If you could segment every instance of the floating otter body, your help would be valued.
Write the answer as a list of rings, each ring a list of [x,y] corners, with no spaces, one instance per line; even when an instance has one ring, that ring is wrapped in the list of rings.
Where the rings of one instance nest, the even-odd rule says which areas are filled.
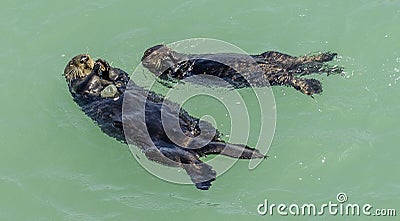
[[[334,66],[327,65],[326,62],[332,61],[337,54],[328,52],[310,56],[295,57],[275,51],[270,51],[257,55],[252,55],[248,56],[243,54],[230,53],[208,54],[187,54],[179,53],[164,45],[157,45],[146,50],[142,58],[142,65],[160,78],[166,80],[180,80],[195,75],[205,74],[219,77],[231,84],[235,88],[239,88],[255,86],[283,85],[293,87],[297,90],[307,95],[318,94],[322,92],[322,88],[321,83],[315,79],[300,78],[302,76],[314,73],[325,73],[329,74],[342,73],[342,68]]]
[[[248,159],[266,157],[257,150],[241,144],[229,144],[222,140],[218,131],[209,123],[191,116],[177,104],[163,98],[162,96],[146,90],[136,85],[131,81],[128,86],[129,77],[125,72],[119,69],[110,67],[106,61],[102,60],[93,61],[89,55],[82,54],[75,57],[67,64],[64,74],[75,102],[81,107],[83,111],[97,123],[104,133],[123,142],[133,143],[142,150],[148,159],[164,165],[182,167],[187,173],[198,189],[208,190],[216,176],[216,173],[211,166],[202,162],[200,157],[212,154],[221,154],[235,158]],[[167,116],[167,121],[177,115],[179,121],[178,128],[172,127],[164,128],[161,113],[163,107],[163,115]],[[116,85],[119,95],[112,98],[102,97],[101,92],[109,85]],[[124,118],[136,120],[123,122],[122,110],[124,96],[128,101],[131,107],[124,108]],[[144,109],[144,120],[137,119],[140,114],[140,108],[134,108],[143,104]],[[186,137],[175,136],[167,131],[181,131]],[[206,138],[198,140],[192,139],[205,134]],[[131,137],[124,137],[124,129],[127,135],[131,133]],[[177,145],[175,140],[179,141]]]

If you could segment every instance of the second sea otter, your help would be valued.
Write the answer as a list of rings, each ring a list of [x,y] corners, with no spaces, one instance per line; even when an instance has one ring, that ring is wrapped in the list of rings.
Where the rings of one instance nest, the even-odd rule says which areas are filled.
[[[219,77],[229,83],[235,88],[239,88],[255,86],[272,86],[277,85],[290,86],[307,95],[320,94],[322,91],[322,85],[317,79],[302,78],[301,76],[307,75],[315,73],[339,74],[343,72],[342,68],[326,64],[326,62],[332,61],[337,54],[328,52],[309,56],[304,56],[296,57],[273,51],[268,51],[258,55],[250,55],[231,53],[201,54],[186,54],[175,51],[165,45],[157,45],[146,50],[141,60],[144,67],[162,79],[167,80],[180,80],[191,76],[205,74]]]

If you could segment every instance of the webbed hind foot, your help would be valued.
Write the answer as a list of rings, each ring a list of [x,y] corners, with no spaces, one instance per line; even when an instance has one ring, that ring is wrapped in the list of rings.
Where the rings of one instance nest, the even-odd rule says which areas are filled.
[[[182,166],[190,177],[191,181],[195,184],[196,188],[200,189],[201,190],[208,190],[211,186],[211,182],[215,180],[216,178],[216,173],[212,168],[210,165],[204,163],[197,159],[197,162],[192,162],[185,164],[182,165]]]
[[[293,78],[291,82],[291,86],[292,86],[297,90],[307,95],[309,95],[311,96],[315,94],[319,94],[323,91],[322,87],[321,82],[315,79],[299,78]]]
[[[332,74],[342,74],[343,72],[343,67],[338,66],[336,65],[332,66],[330,65],[317,62],[310,62],[312,63],[307,63],[300,65],[297,67],[293,69],[289,70],[289,72],[295,74],[293,75],[302,76],[313,74],[321,74],[326,73],[327,75],[328,76]]]
[[[211,186],[211,182],[216,179],[216,173],[211,166],[205,163],[200,160],[198,155],[192,151],[175,145],[170,143],[160,141],[155,143],[158,148],[153,148],[145,150],[144,153],[148,159],[167,166],[171,166],[180,167],[184,169],[189,176],[191,180],[199,190],[208,190]]]

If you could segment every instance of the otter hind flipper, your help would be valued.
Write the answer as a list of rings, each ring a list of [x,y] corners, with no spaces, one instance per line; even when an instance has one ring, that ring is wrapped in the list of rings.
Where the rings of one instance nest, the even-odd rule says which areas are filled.
[[[334,74],[342,74],[343,72],[343,67],[340,67],[336,65],[330,65],[326,63],[329,62],[333,60],[337,55],[337,53],[331,52],[324,52],[316,55],[303,56],[298,58],[298,61],[295,66],[291,68],[292,72],[296,74],[301,76],[316,73],[327,73],[327,75]]]
[[[197,162],[193,162],[185,164],[182,165],[182,166],[190,177],[192,181],[198,189],[203,190],[208,190],[211,186],[211,182],[215,180],[216,178],[216,173],[212,168],[210,165],[204,163],[199,160]]]
[[[150,148],[144,151],[147,158],[158,163],[168,166],[180,167],[184,169],[189,176],[192,182],[195,184],[196,188],[203,190],[208,190],[211,186],[211,182],[216,179],[216,173],[211,166],[205,163],[200,160],[198,155],[192,151],[178,146],[174,144],[161,141],[154,142],[158,149]]]
[[[234,158],[245,159],[262,158],[266,158],[265,154],[260,153],[258,149],[248,147],[247,145],[239,144],[233,144],[222,142],[210,142],[207,146],[200,149],[202,155],[215,154],[220,154]]]
[[[291,82],[290,81],[291,86],[295,88],[297,90],[307,95],[309,95],[311,96],[315,94],[319,94],[322,93],[323,89],[322,88],[321,82],[315,79],[299,78],[293,78]]]
[[[317,62],[328,62],[333,60],[337,55],[337,53],[331,52],[322,52],[324,53],[320,53],[316,55],[310,56],[309,55],[310,60]]]

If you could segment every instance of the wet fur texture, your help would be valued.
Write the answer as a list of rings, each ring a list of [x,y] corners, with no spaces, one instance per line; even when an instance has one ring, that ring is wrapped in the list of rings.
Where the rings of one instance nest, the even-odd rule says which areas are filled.
[[[265,156],[255,149],[241,144],[230,144],[222,140],[218,131],[209,123],[201,120],[190,115],[177,104],[164,99],[162,96],[146,90],[136,85],[131,81],[128,85],[129,78],[126,72],[116,68],[110,67],[106,61],[99,59],[95,63],[89,55],[82,54],[74,57],[67,65],[64,72],[70,91],[75,101],[88,116],[94,120],[104,133],[122,142],[134,144],[151,160],[167,166],[181,167],[185,170],[197,188],[203,190],[208,190],[216,177],[216,173],[211,166],[201,161],[200,157],[212,154],[222,154],[230,157],[243,159],[264,158]],[[167,121],[175,116],[179,117],[179,128],[186,137],[168,137],[166,130],[174,130],[178,128],[164,128],[161,122],[161,109],[164,105],[166,109]],[[99,92],[104,86],[103,80],[113,84],[119,84],[120,95],[115,98],[103,98],[99,96]],[[145,107],[143,120],[136,118],[140,112],[140,106]],[[210,140],[195,139],[201,134],[211,136]],[[124,107],[124,117],[122,113],[125,97],[128,101],[128,107]],[[200,148],[191,148],[201,143]],[[179,144],[171,141],[177,139]],[[125,138],[124,132],[130,136]]]
[[[337,54],[328,52],[307,56],[296,57],[274,51],[268,51],[258,55],[252,55],[248,56],[243,54],[228,53],[210,54],[185,54],[175,51],[164,45],[157,45],[146,50],[142,58],[142,62],[143,66],[163,80],[171,81],[180,80],[195,75],[205,74],[219,77],[231,84],[234,88],[269,86],[279,85],[292,87],[301,92],[307,95],[319,94],[323,91],[321,82],[315,79],[310,79],[301,77],[306,75],[327,73],[328,75],[333,74],[339,74],[343,72],[342,67],[332,66],[325,63],[332,61]]]

